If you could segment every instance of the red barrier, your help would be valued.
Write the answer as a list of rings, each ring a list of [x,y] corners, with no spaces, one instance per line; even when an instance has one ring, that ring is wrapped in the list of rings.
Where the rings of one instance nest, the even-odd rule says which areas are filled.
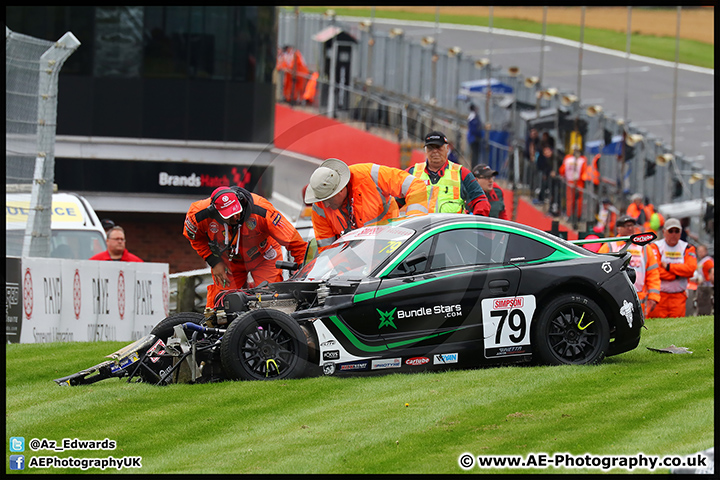
[[[400,147],[397,143],[383,139],[359,129],[320,115],[315,115],[292,109],[284,105],[276,105],[275,126],[275,144],[277,148],[285,149],[322,159],[333,157],[341,159],[347,164],[353,164],[369,162],[399,168],[400,164]]]

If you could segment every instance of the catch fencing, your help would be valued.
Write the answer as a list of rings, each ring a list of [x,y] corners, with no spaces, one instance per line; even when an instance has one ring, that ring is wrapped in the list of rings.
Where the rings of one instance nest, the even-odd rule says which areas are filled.
[[[485,124],[487,141],[481,148],[481,160],[500,172],[498,176],[520,194],[534,195],[539,187],[536,163],[527,157],[525,142],[531,128],[547,131],[554,140],[553,160],[555,172],[575,141],[581,145],[589,165],[598,154],[599,185],[586,181],[582,214],[568,219],[575,227],[595,224],[601,200],[606,197],[622,212],[628,207],[632,194],[639,193],[656,206],[666,206],[669,213],[677,205],[692,205],[688,228],[705,244],[714,245],[713,216],[714,176],[683,157],[674,155],[670,148],[645,130],[616,121],[603,113],[601,105],[582,105],[574,93],[541,84],[538,79],[455,51],[440,51],[431,37],[417,43],[407,39],[399,27],[386,32],[374,31],[369,24],[352,25],[329,15],[300,13],[279,9],[278,46],[291,45],[300,50],[311,72],[304,79],[309,81],[312,71],[318,71],[317,93],[311,102],[302,101],[300,106],[342,121],[359,122],[369,131],[392,137],[404,147],[402,151],[422,147],[422,137],[431,130],[445,131],[464,165],[471,167],[466,139],[468,105],[474,102]],[[328,96],[332,78],[327,74],[325,44],[312,37],[330,27],[336,27],[355,38],[348,83],[333,82],[334,96]],[[561,213],[566,211],[565,179],[555,178],[549,185],[545,208]],[[462,91],[462,83],[472,81],[486,85],[478,91]],[[277,86],[277,99],[282,102],[282,71]],[[327,100],[342,96],[348,99],[342,106]],[[509,90],[486,87],[495,83]]]
[[[14,32],[6,27],[6,192],[30,192],[32,197],[23,245],[23,257],[50,257],[51,210],[54,176],[54,159],[57,107],[58,81],[60,71],[64,63],[81,43],[69,32],[56,42],[47,41]]]

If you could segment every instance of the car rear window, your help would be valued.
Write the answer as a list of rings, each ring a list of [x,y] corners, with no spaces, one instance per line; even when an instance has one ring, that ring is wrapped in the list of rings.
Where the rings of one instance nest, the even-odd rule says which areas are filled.
[[[509,263],[516,263],[540,260],[547,257],[553,253],[555,249],[545,244],[530,238],[520,235],[510,234],[508,246],[505,255],[505,261]]]

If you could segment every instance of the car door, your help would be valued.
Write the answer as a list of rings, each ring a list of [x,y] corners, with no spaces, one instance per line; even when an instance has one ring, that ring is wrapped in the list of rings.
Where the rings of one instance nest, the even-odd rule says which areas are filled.
[[[507,233],[490,231],[478,227],[466,228],[444,228],[429,236],[405,257],[405,263],[400,264],[383,279],[376,293],[373,306],[376,311],[377,329],[389,343],[413,344],[411,342],[444,343],[451,341],[483,340],[483,319],[481,301],[487,298],[514,298],[520,278],[520,269],[504,262]],[[425,256],[426,260],[411,267],[402,267],[407,262]]]

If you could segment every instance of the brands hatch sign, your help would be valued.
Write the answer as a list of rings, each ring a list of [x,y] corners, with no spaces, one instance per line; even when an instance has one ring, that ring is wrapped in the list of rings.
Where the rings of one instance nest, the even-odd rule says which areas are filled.
[[[112,160],[61,158],[56,158],[55,181],[63,190],[95,192],[158,193],[189,195],[204,195],[218,187],[231,185],[238,186],[268,198],[272,194],[273,167],[261,165],[206,164],[179,162]]]

